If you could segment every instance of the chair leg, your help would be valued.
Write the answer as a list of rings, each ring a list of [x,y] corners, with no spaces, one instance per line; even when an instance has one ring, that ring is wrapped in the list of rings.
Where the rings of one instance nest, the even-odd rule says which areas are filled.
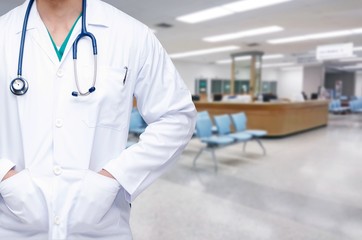
[[[246,140],[243,145],[243,153],[245,153],[247,142]]]
[[[205,149],[205,147],[204,147],[202,148],[201,148],[195,157],[193,161],[193,167],[196,167],[196,162],[199,157],[201,154]]]
[[[255,138],[255,139],[262,149],[263,151],[263,155],[266,155],[266,150],[263,145],[259,138]]]
[[[215,154],[214,148],[211,148],[211,154],[213,159],[215,171],[216,173],[218,170],[218,164]]]

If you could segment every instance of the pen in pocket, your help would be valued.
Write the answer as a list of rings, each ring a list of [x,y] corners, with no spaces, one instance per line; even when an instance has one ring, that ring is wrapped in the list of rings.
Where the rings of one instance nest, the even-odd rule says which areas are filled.
[[[126,70],[125,75],[123,80],[123,84],[124,86],[127,78],[128,71],[128,67],[126,66],[123,68]]]

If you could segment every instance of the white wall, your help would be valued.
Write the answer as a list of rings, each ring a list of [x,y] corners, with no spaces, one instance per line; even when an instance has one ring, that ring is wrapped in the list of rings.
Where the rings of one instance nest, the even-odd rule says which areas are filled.
[[[195,79],[200,78],[215,78],[230,79],[231,76],[230,71],[231,73],[230,66],[228,65],[204,64],[193,63],[178,61],[173,61],[174,64],[179,73],[185,82],[188,88],[190,89],[191,93],[195,93]]]
[[[284,68],[280,70],[280,77],[278,83],[278,87],[277,91],[279,99],[280,98],[286,98],[292,100],[296,99],[296,98],[301,96],[301,93],[303,89],[303,67],[291,67],[289,68]]]
[[[362,72],[356,72],[355,81],[355,95],[359,97],[362,97]]]
[[[322,86],[324,85],[325,69],[323,65],[319,65],[315,66],[306,66],[304,67],[303,76],[303,90],[307,95],[309,98],[311,95],[311,93],[315,93],[318,91],[318,87]]]
[[[270,82],[271,81],[278,81],[280,77],[280,70],[277,68],[263,68],[262,71],[262,81]]]

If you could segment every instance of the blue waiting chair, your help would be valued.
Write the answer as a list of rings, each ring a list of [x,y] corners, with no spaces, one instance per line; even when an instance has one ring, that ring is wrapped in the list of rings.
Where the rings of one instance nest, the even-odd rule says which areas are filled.
[[[206,146],[201,148],[200,150],[195,157],[193,161],[193,166],[195,167],[196,166],[196,162],[199,157],[203,151],[211,151],[212,157],[214,163],[215,171],[217,171],[218,167],[217,159],[216,158],[215,153],[215,149],[220,147],[229,145],[235,142],[233,138],[232,137],[224,136],[217,136],[213,135],[212,130],[212,123],[210,118],[208,117],[203,117],[203,113],[199,113],[196,122],[196,135],[200,140],[201,142],[206,144]]]
[[[330,101],[329,106],[329,110],[330,112],[335,114],[338,113],[345,113],[349,111],[350,109],[350,107],[342,107],[341,100],[337,99],[338,100],[334,100]]]
[[[349,106],[352,113],[362,113],[362,99],[355,99],[357,100],[353,100],[349,102]]]
[[[200,113],[199,111],[197,117],[200,118],[206,118],[210,119],[211,122],[211,120],[210,116],[208,112],[209,111],[201,111]],[[218,126],[212,125],[212,133],[216,133],[218,132],[217,127]]]
[[[144,132],[147,125],[145,122],[137,109],[135,109],[131,112],[131,116],[130,123],[129,132],[137,136],[138,136]]]
[[[239,112],[241,113],[232,114],[231,116],[233,124],[235,128],[235,131],[239,133],[246,133],[252,135],[252,139],[256,141],[259,144],[263,151],[263,154],[266,155],[266,150],[261,141],[260,138],[267,135],[267,131],[258,129],[247,129],[247,118],[244,112]],[[243,150],[245,151],[246,146],[247,142],[246,143],[245,141]]]
[[[218,130],[218,134],[230,137],[232,137],[235,141],[240,142],[245,142],[251,139],[252,137],[252,135],[244,132],[239,132],[231,133],[231,131],[230,127],[231,123],[229,115],[223,114],[225,115],[214,116],[214,119]]]

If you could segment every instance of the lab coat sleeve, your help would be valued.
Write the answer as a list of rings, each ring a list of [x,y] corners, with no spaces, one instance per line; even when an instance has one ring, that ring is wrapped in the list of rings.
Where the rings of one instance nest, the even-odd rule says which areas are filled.
[[[0,159],[0,182],[3,179],[7,172],[13,168],[14,166],[15,168],[15,164],[11,161],[7,159]]]
[[[141,54],[140,67],[137,72],[137,76],[134,93],[137,100],[137,107],[148,126],[143,134],[141,134],[140,139],[138,143],[123,151],[119,157],[110,161],[104,168],[113,175],[126,191],[126,199],[131,202],[147,187],[171,166],[179,156],[189,141],[194,131],[196,111],[193,103],[191,99],[191,95],[167,54],[152,32],[148,31],[145,43]]]

